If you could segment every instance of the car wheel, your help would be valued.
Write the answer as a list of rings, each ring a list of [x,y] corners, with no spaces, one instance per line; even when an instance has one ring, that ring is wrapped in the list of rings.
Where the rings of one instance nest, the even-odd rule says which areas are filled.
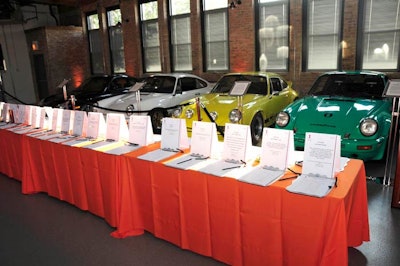
[[[161,134],[162,119],[168,115],[164,109],[155,109],[151,111],[150,110],[149,116],[150,116],[154,134]]]
[[[250,124],[250,126],[252,142],[253,145],[256,146],[261,144],[262,135],[264,124],[263,118],[261,114],[261,113],[258,112],[253,118]]]

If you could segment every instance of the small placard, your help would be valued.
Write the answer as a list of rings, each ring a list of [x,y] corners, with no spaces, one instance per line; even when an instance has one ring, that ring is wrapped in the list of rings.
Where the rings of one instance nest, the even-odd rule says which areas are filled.
[[[64,109],[56,108],[53,109],[52,121],[52,125],[51,130],[55,132],[60,132],[61,130],[61,126],[63,118],[63,113]]]
[[[400,79],[391,79],[393,80],[389,80],[387,84],[383,93],[383,96],[386,97],[400,97]]]
[[[73,111],[74,115],[74,119],[72,131],[72,135],[77,136],[86,136],[87,126],[88,122],[87,115],[85,111],[79,111],[75,110],[77,111]]]
[[[106,126],[106,139],[109,140],[118,141],[123,140],[127,141],[129,136],[129,132],[125,117],[123,114],[109,113],[108,115],[107,113]]]
[[[250,81],[236,81],[233,86],[229,94],[232,96],[243,96],[247,91],[251,83]]]
[[[193,121],[192,128],[191,143],[190,150],[191,154],[198,155],[204,157],[216,158],[217,157],[216,153],[217,149],[216,147],[218,140],[215,123],[198,121]]]
[[[225,123],[225,134],[224,138],[223,147],[222,159],[231,161],[244,162],[249,158],[249,152],[251,145],[251,138],[250,129],[249,125],[234,124],[230,123]]]
[[[145,82],[136,82],[129,90],[129,92],[136,92],[140,90],[145,84]]]
[[[106,125],[104,117],[102,113],[93,112],[89,112],[88,115],[88,121],[86,137],[94,139],[101,138],[105,138]]]
[[[262,140],[261,152],[260,161],[260,165],[278,169],[280,170],[284,170],[293,162],[294,150],[294,139],[292,130],[288,130],[272,128],[264,128]]]
[[[167,117],[162,119],[161,142],[161,149],[170,149],[174,150],[179,149],[185,149],[189,147],[189,142],[187,134],[186,123],[186,119],[171,118]]]
[[[138,144],[140,146],[146,146],[150,144],[154,143],[154,136],[152,128],[150,116],[148,116],[130,115],[129,126],[129,142],[132,143]]]

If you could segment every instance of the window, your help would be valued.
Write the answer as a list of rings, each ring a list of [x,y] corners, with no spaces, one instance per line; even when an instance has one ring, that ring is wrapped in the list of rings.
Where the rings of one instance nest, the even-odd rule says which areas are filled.
[[[259,60],[259,69],[264,71],[267,70],[288,70],[289,42],[289,17],[288,13],[289,7],[288,0],[259,0],[259,15],[258,28],[259,26],[258,35],[258,50],[257,52]]]
[[[362,44],[359,47],[361,66],[362,69],[367,69],[394,70],[398,69],[399,43],[400,15],[399,17],[400,1],[386,0],[375,1],[369,0],[365,0],[364,3],[362,15],[363,15],[362,25],[359,32],[359,40],[362,40]]]
[[[196,78],[188,77],[184,77],[179,79],[180,84],[182,92],[183,91],[188,91],[200,89],[206,87],[207,85],[205,82]]]
[[[87,23],[87,27],[89,42],[89,47],[91,66],[91,70],[93,74],[99,74],[103,73],[103,61],[102,44],[100,36],[99,19],[97,13],[95,14],[88,14],[86,17]]]
[[[282,91],[282,87],[281,80],[278,78],[270,78],[270,84],[272,92],[278,92]]]
[[[204,31],[205,53],[205,57],[206,71],[227,70],[229,65],[228,50],[228,25],[227,0],[203,0],[204,22]]]
[[[160,72],[161,70],[160,42],[159,39],[158,14],[158,8],[157,1],[141,1],[144,2],[140,4],[140,8],[142,29],[142,39],[144,62],[144,66],[145,72]]]
[[[124,46],[123,41],[123,37],[121,23],[121,12],[119,8],[115,9],[109,10],[107,12],[107,18],[109,38],[111,59],[111,62],[113,73],[121,73],[125,72]]]
[[[305,36],[303,36],[303,55],[306,60],[303,64],[303,69],[312,70],[334,70],[338,69],[341,51],[340,42],[341,42],[342,22],[342,5],[343,0],[310,0],[304,1],[305,5],[304,9],[306,12],[306,23],[303,28],[305,29]]]
[[[171,30],[172,62],[174,71],[188,71],[192,70],[191,37],[190,9],[190,0],[170,0]]]

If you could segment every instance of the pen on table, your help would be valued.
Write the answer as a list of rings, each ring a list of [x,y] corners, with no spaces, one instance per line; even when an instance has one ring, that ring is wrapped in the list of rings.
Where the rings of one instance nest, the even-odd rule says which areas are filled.
[[[138,146],[139,144],[131,142],[127,142],[127,145],[134,146]]]
[[[193,159],[191,158],[184,160],[177,163],[178,164],[184,163],[189,161]]]
[[[282,181],[290,179],[296,178],[299,176],[297,175],[293,176],[291,176],[283,178],[278,179],[278,181]]]
[[[231,167],[224,168],[221,170],[228,170],[242,167],[240,166],[235,166]]]

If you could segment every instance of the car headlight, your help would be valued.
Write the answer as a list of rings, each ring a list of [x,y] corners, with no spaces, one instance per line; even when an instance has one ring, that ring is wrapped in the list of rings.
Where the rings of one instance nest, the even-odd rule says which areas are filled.
[[[128,106],[127,105],[126,112],[128,116],[132,115],[134,110],[134,106],[132,104]]]
[[[282,112],[278,113],[278,114],[276,118],[276,124],[281,127],[285,127],[289,122],[290,118],[288,113],[286,112]]]
[[[192,118],[194,114],[194,111],[191,109],[187,109],[185,112],[185,117],[188,119]]]
[[[360,132],[365,136],[371,136],[375,134],[377,132],[378,128],[378,123],[373,119],[366,119],[362,121],[360,125]]]
[[[229,114],[229,120],[233,123],[237,123],[241,120],[242,116],[242,115],[241,111],[237,109],[233,109]]]
[[[182,107],[178,107],[174,109],[172,115],[173,117],[178,118],[181,116],[182,112]]]

